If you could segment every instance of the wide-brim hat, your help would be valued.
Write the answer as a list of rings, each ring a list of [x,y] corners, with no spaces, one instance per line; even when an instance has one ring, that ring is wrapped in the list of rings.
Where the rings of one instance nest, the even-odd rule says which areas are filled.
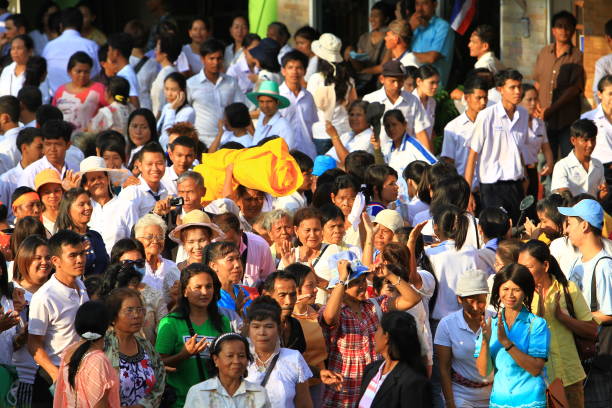
[[[247,93],[248,99],[258,107],[258,96],[266,96],[271,97],[275,99],[279,102],[279,109],[283,109],[288,107],[290,103],[289,99],[281,95],[279,91],[279,86],[276,82],[267,80],[269,81],[263,81],[258,88],[257,91]]]
[[[342,47],[342,43],[340,39],[336,36],[330,33],[323,33],[319,38],[319,39],[312,42],[311,47],[312,52],[318,57],[328,62],[333,63],[338,63],[343,61],[342,56],[340,53]]]
[[[223,238],[224,234],[220,228],[216,224],[212,223],[208,215],[200,210],[193,210],[182,216],[182,224],[174,228],[169,234],[169,238],[176,243],[181,244],[180,231],[190,227],[202,227],[208,229],[211,234],[211,240],[218,238]]]
[[[79,172],[83,174],[89,172],[98,172],[119,173],[123,173],[127,171],[122,169],[113,169],[106,167],[106,163],[102,157],[94,156],[90,156],[83,160],[80,164]]]
[[[57,184],[62,185],[62,181],[58,172],[54,169],[49,168],[43,170],[36,174],[34,182],[35,186],[35,190],[38,191],[40,187],[46,184]]]
[[[278,56],[281,48],[280,44],[276,41],[270,38],[263,38],[258,45],[249,50],[251,56],[260,61],[260,65],[263,61],[265,66],[274,67],[280,69],[280,65],[278,60]]]

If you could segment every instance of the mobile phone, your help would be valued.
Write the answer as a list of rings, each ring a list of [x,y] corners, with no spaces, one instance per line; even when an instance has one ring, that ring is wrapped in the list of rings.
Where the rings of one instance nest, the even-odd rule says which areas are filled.
[[[174,198],[170,198],[169,203],[170,206],[174,207],[181,206],[184,204],[184,200],[183,197],[172,197]]]

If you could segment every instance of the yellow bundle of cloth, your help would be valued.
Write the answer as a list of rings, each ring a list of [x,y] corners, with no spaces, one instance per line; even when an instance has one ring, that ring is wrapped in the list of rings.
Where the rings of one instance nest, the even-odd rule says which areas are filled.
[[[261,146],[236,150],[230,149],[222,149],[212,153],[206,153],[202,155],[202,163],[193,169],[202,175],[205,183],[206,191],[203,201],[210,201],[222,198],[227,166],[233,163],[233,178],[232,187],[234,191],[239,185],[265,192],[277,197],[289,195],[295,192],[303,183],[303,177],[299,166],[290,154],[286,143],[281,137],[269,141]]]

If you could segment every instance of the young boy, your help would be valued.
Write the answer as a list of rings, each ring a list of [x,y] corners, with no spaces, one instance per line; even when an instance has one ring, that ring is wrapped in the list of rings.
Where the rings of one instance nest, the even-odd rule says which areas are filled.
[[[282,209],[292,214],[294,214],[298,209],[306,207],[308,205],[306,196],[303,194],[311,189],[313,176],[312,175],[314,164],[313,160],[309,156],[302,152],[297,150],[292,150],[290,153],[298,164],[302,173],[304,181],[297,191],[290,195],[278,198],[275,200],[273,205],[275,209]]]
[[[164,79],[171,73],[178,72],[175,63],[181,51],[181,44],[179,39],[174,35],[163,35],[158,39],[155,51],[155,60],[161,65],[161,69],[151,85],[151,100],[152,112],[158,117],[166,101],[164,91]]]
[[[488,99],[488,82],[477,76],[471,76],[466,81],[464,88],[464,92],[467,108],[465,112],[447,124],[444,130],[444,135],[441,154],[440,155],[443,161],[455,166],[459,174],[464,174],[467,160],[469,153],[469,148],[466,144],[470,139],[474,130],[476,118],[479,112],[486,108]],[[478,189],[478,177],[476,173],[473,179],[472,186],[472,190]]]
[[[0,171],[5,172],[13,168],[19,161],[21,157],[18,149],[16,143],[17,136],[21,128],[19,126],[20,104],[16,97],[10,95],[0,96],[0,130],[3,134],[0,143]]]
[[[161,181],[164,186],[170,195],[176,196],[178,194],[177,187],[177,181],[180,176],[191,168],[195,159],[195,144],[193,140],[186,136],[180,136],[171,143],[169,145],[168,153],[173,165],[167,168]]]
[[[302,53],[296,50],[293,50],[284,55],[282,59],[282,67],[281,72],[284,78],[284,80],[279,89],[280,94],[285,97],[290,101],[290,106],[281,110],[281,115],[285,117],[295,132],[296,143],[300,146],[300,150],[306,154],[313,160],[316,156],[316,149],[312,137],[312,124],[318,121],[317,109],[312,94],[303,87],[305,72],[308,65],[308,58]]]
[[[602,163],[591,155],[596,147],[597,128],[592,120],[586,119],[580,119],[573,123],[570,129],[570,141],[574,148],[566,157],[560,160],[555,164],[552,177],[551,187],[551,191],[561,194],[568,191],[572,196],[583,193],[586,193],[601,199],[605,198],[608,192],[604,176],[604,169]]]
[[[41,129],[47,121],[52,120],[63,120],[63,115],[61,111],[55,106],[49,104],[45,104],[40,106],[36,111],[36,127]],[[66,152],[66,160],[71,163],[79,163],[84,160],[85,157],[83,151],[77,147],[71,144]]]
[[[27,127],[20,130],[16,141],[16,145],[19,150],[21,156],[21,160],[17,165],[0,176],[0,180],[7,182],[14,186],[16,189],[20,177],[26,167],[38,160],[43,156],[43,143],[41,130],[36,128]]]
[[[213,153],[218,150],[220,146],[224,145],[229,142],[234,142],[238,143],[244,147],[251,147],[255,145],[253,135],[251,130],[252,122],[247,106],[242,103],[233,103],[224,108],[224,119],[219,124],[219,130],[215,139],[208,149],[208,153]]]
[[[363,97],[363,100],[369,102],[379,102],[385,106],[385,111],[393,109],[399,109],[404,115],[408,123],[407,131],[411,136],[415,136],[424,147],[432,152],[432,144],[425,130],[433,126],[425,110],[419,100],[414,95],[403,90],[403,85],[406,74],[402,64],[395,59],[384,64],[381,78],[382,88]],[[389,139],[384,129],[381,126],[380,137],[380,142],[382,146],[386,145]]]
[[[124,78],[129,82],[130,86],[129,96],[130,102],[136,109],[140,107],[139,98],[139,89],[138,80],[135,71],[129,63],[129,59],[133,48],[133,41],[131,36],[126,33],[116,33],[109,36],[108,42],[107,65],[112,65],[113,69],[116,73],[116,75]]]
[[[287,120],[280,114],[279,109],[290,107],[290,101],[279,93],[279,85],[273,81],[262,81],[257,92],[251,92],[247,94],[248,99],[257,106],[260,111],[259,117],[252,143],[257,144],[262,140],[268,137],[275,136],[279,136],[285,140],[290,150],[303,148],[296,140],[293,129]]]
[[[489,25],[485,24],[477,27],[472,33],[468,45],[470,56],[477,58],[474,68],[485,68],[494,74],[505,68],[496,57],[492,49],[492,45],[495,38],[495,29]]]
[[[496,85],[502,96],[502,101],[481,111],[477,116],[474,126],[474,132],[469,142],[470,149],[465,168],[464,177],[471,187],[478,160],[478,173],[483,208],[492,207],[504,207],[513,221],[517,223],[520,212],[519,206],[524,194],[522,183],[524,168],[520,147],[527,142],[528,124],[528,112],[519,105],[521,98],[521,84],[523,77],[518,71],[511,69],[499,71],[496,77]]]
[[[42,105],[42,97],[41,92],[37,86],[27,85],[22,87],[17,96],[20,104],[20,115],[19,120],[23,127],[37,127],[36,116],[37,109]]]
[[[604,167],[605,178],[608,186],[612,185],[612,73],[602,77],[599,81],[598,86],[598,95],[601,102],[594,110],[584,113],[580,119],[592,119],[598,129],[596,146],[592,153],[593,157],[601,161]]]
[[[57,171],[62,179],[67,178],[72,179],[79,170],[79,165],[66,160],[66,152],[70,145],[70,139],[73,129],[73,125],[65,121],[55,120],[49,120],[42,126],[43,145],[44,156],[38,160],[32,163],[25,168],[19,179],[18,185],[34,188],[35,184],[34,181],[36,174],[45,169],[51,168]]]

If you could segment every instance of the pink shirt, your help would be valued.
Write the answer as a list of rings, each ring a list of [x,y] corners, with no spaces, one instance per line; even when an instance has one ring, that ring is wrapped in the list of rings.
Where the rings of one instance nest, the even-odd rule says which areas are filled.
[[[60,109],[64,116],[64,120],[72,123],[75,127],[75,131],[82,131],[87,129],[89,122],[96,114],[100,108],[107,105],[104,85],[100,83],[94,82],[88,89],[78,94],[74,94],[67,91],[65,84],[58,88],[52,100],[52,104]]]
[[[272,257],[269,244],[264,239],[253,233],[245,232],[247,239],[247,246],[242,238],[239,250],[242,256],[245,250],[247,251],[246,263],[243,280],[244,285],[252,287],[256,287],[257,283],[264,280],[271,273],[275,270],[275,263]]]
[[[119,388],[120,384],[117,373],[102,350],[95,350],[85,354],[81,362],[75,378],[75,386],[73,390],[68,380],[68,367],[69,361],[64,353],[59,369],[59,374],[54,395],[54,407],[65,408],[85,408],[94,407],[104,396],[108,391],[108,407],[113,408],[120,408]]]

